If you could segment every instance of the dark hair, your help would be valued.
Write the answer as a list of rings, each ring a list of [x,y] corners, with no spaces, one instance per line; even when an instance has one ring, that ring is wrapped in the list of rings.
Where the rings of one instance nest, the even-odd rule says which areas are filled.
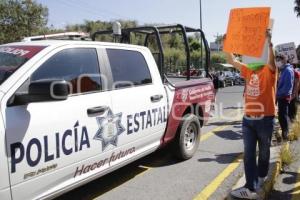
[[[282,55],[280,54],[275,57],[277,61],[278,60],[285,60],[285,57]]]

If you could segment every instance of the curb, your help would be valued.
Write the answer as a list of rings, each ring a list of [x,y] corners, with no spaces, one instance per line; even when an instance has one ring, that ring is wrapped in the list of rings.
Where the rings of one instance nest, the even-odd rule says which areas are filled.
[[[268,196],[272,190],[275,183],[276,179],[278,176],[282,167],[282,161],[279,154],[280,154],[281,146],[276,148],[280,149],[279,150],[276,161],[270,164],[270,168],[269,172],[268,177],[263,186],[263,190],[262,194],[259,194],[260,198],[258,199],[267,199]]]
[[[258,192],[259,198],[257,199],[261,200],[266,199],[273,188],[273,186],[280,172],[282,166],[282,162],[280,156],[281,146],[282,145],[278,146],[271,147],[271,152],[270,165],[268,174],[267,179],[264,184],[262,190]],[[243,175],[237,182],[232,189],[234,190],[235,189],[241,187],[243,187],[245,183],[245,175]],[[229,193],[227,199],[228,200],[235,200]]]

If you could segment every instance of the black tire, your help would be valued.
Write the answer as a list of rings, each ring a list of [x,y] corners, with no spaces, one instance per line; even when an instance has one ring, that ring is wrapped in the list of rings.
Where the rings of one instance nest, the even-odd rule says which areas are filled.
[[[176,156],[177,157],[182,160],[186,160],[192,158],[195,153],[197,150],[200,142],[201,128],[199,120],[197,116],[193,114],[188,114],[183,117],[183,118],[179,128],[177,132],[175,141],[174,142],[174,152]]]

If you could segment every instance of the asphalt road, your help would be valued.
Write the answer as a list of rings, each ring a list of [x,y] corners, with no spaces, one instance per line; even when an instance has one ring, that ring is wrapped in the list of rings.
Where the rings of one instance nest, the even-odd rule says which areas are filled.
[[[141,199],[145,200],[156,199],[170,200],[177,199],[187,200],[196,199],[224,199],[234,184],[242,173],[241,158],[243,147],[241,132],[242,104],[243,100],[242,95],[243,87],[235,86],[218,90],[216,113],[206,126],[202,128],[200,147],[192,159],[182,162],[175,159],[168,148],[160,150],[148,156],[79,188],[71,191],[56,199],[88,200],[91,199],[117,200],[124,199]]]

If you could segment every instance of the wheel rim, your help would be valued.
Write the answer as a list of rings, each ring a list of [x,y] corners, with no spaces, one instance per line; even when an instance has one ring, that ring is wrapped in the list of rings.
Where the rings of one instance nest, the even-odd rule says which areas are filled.
[[[184,138],[184,145],[186,150],[190,150],[193,149],[194,146],[196,142],[197,134],[197,128],[195,124],[196,123],[190,123],[187,127],[185,131]]]

